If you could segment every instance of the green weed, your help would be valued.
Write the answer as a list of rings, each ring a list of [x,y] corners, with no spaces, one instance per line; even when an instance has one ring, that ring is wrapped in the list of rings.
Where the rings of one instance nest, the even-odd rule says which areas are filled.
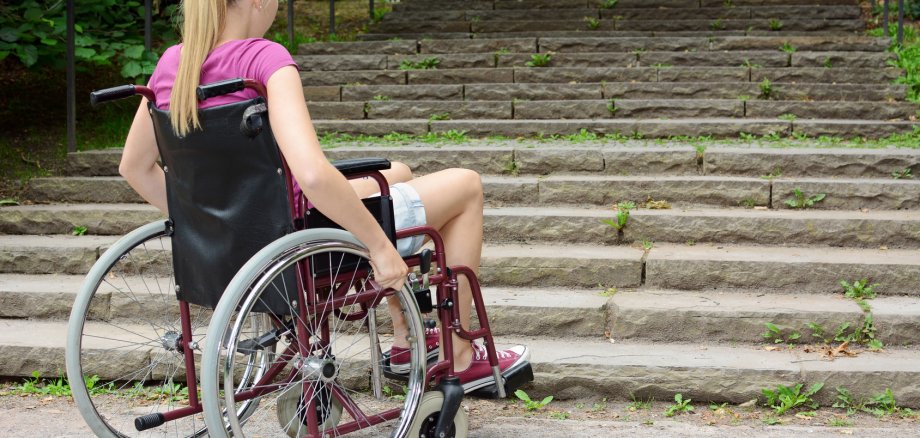
[[[636,208],[635,202],[629,201],[623,201],[618,203],[617,203],[615,207],[617,211],[615,220],[605,219],[601,221],[619,231],[618,232],[623,230],[627,224],[631,210]]]
[[[603,398],[598,402],[595,402],[592,406],[592,411],[597,412],[601,411],[606,410],[607,406],[607,397]]]
[[[767,322],[765,325],[767,329],[762,335],[767,341],[771,340],[776,344],[782,343],[793,344],[801,338],[801,334],[796,331],[791,331],[791,333],[785,334],[783,329],[780,329],[777,325]]]
[[[19,204],[18,200],[11,198],[7,198],[5,199],[0,199],[0,207],[5,206],[14,206],[19,205]]]
[[[618,2],[618,0],[604,0],[604,2],[600,6],[604,9],[614,9]]]
[[[607,104],[607,108],[611,115],[615,115],[615,114],[618,110],[613,99],[610,99]],[[908,171],[909,173],[909,168]]]
[[[548,66],[551,61],[552,57],[552,53],[544,53],[540,54],[531,54],[531,60],[525,63],[526,66],[531,67],[543,67]]]
[[[600,22],[597,18],[585,17],[585,21],[588,28],[592,30],[597,30],[600,26]]]
[[[652,249],[655,243],[649,240],[642,240],[641,244],[644,250],[648,251]]]
[[[560,420],[565,420],[571,415],[567,412],[561,411],[554,411],[549,414],[549,417],[553,419]]]
[[[716,31],[720,30],[724,30],[726,28],[725,24],[721,18],[720,18],[711,22],[709,26],[711,30]]]
[[[778,178],[782,176],[782,168],[779,166],[775,166],[771,171],[770,173],[761,176],[762,179],[771,180]]]
[[[814,204],[825,199],[826,194],[818,194],[808,197],[798,188],[794,188],[793,193],[794,198],[788,199],[783,202],[791,208],[800,209],[808,208],[814,206]]]
[[[783,24],[780,20],[776,19],[770,19],[769,22],[769,27],[771,31],[778,31],[782,29],[783,28]]]
[[[450,115],[449,111],[444,113],[439,113],[433,114],[429,117],[429,121],[437,121],[450,120]]]
[[[897,170],[891,172],[891,176],[895,179],[914,179],[910,168],[905,168]],[[3,205],[1,200],[0,205]]]
[[[674,398],[675,403],[667,408],[664,413],[666,417],[672,417],[678,414],[684,413],[688,413],[694,410],[693,406],[690,405],[691,399],[683,400],[682,395],[683,394],[677,393]]]
[[[604,288],[599,294],[600,296],[610,298],[608,297],[613,297],[618,291],[619,290],[615,287],[611,287],[607,288]]]
[[[632,401],[627,404],[627,409],[633,412],[641,410],[651,410],[653,402],[652,399],[644,400],[639,400],[634,396],[632,396]]]
[[[803,384],[797,384],[793,387],[789,387],[782,385],[778,385],[776,390],[762,389],[762,393],[766,398],[766,406],[771,407],[777,416],[781,416],[790,410],[805,406],[816,409],[820,406],[811,397],[823,388],[823,381],[812,385],[805,393],[801,392]]]
[[[828,420],[827,425],[833,427],[850,427],[854,425],[854,422],[845,418],[841,418],[835,416]]]
[[[402,70],[419,70],[437,69],[440,63],[440,59],[436,57],[429,57],[418,61],[414,61],[410,59],[405,59],[400,62],[399,69]]]
[[[788,114],[783,114],[777,117],[778,119],[788,121],[793,121],[797,120],[797,116],[794,114],[786,113]]]
[[[822,65],[826,68],[831,68],[834,66],[830,57],[826,57]]]
[[[864,299],[870,299],[875,298],[877,294],[874,290],[874,288],[880,285],[878,283],[868,284],[869,280],[865,278],[855,281],[851,284],[844,280],[840,280],[840,284],[844,290],[844,294],[847,298],[851,298],[859,300]]]
[[[376,95],[372,97],[374,101],[387,101],[391,100],[391,97],[390,96],[382,95]]]
[[[83,226],[74,226],[72,230],[72,235],[77,236],[81,236],[85,235],[87,231],[87,227]]]
[[[517,390],[514,394],[517,398],[524,402],[525,408],[529,411],[535,411],[541,409],[547,405],[553,400],[553,396],[546,396],[542,401],[537,401],[531,400],[527,393],[522,390]]]
[[[784,52],[790,54],[795,53],[797,49],[788,42],[784,42],[782,46],[781,45],[779,49]]]
[[[765,100],[770,100],[773,96],[774,90],[772,82],[768,78],[764,78],[762,82],[759,85],[760,93],[759,98]]]

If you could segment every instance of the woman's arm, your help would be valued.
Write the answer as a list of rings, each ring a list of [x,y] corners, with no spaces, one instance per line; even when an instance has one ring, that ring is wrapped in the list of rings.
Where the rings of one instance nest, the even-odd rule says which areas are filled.
[[[300,76],[295,67],[286,66],[273,73],[267,83],[269,115],[273,133],[298,183],[310,201],[328,217],[349,231],[368,247],[375,270],[376,280],[384,287],[400,288],[404,282],[408,268],[375,220],[360,201],[355,191],[342,174],[328,162],[322,151],[306,106]]]
[[[147,108],[147,99],[143,98],[139,106],[127,137],[119,169],[120,174],[126,179],[129,184],[141,197],[164,213],[168,214],[166,195],[165,175],[157,163],[159,155],[153,128],[153,122]]]

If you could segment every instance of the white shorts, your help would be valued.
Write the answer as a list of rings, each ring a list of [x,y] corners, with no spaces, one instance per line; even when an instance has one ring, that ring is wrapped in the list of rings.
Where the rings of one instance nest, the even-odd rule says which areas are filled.
[[[395,225],[396,231],[412,227],[426,225],[426,216],[424,206],[417,191],[411,186],[405,183],[398,183],[390,187],[390,192],[393,202]],[[396,248],[402,257],[406,257],[417,253],[421,248],[424,242],[425,235],[418,235],[396,240]]]

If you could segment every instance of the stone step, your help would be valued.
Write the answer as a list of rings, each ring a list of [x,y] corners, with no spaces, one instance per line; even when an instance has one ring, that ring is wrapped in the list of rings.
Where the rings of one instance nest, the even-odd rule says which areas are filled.
[[[564,141],[547,140],[540,142],[515,141],[484,143],[472,140],[468,145],[397,144],[392,146],[378,143],[329,148],[324,151],[331,160],[376,156],[407,163],[416,174],[425,174],[452,167],[470,168],[484,175],[506,174],[513,171],[521,175],[546,175],[556,173],[627,175],[689,175],[736,176],[756,178],[772,175],[783,178],[810,178],[823,177],[888,179],[895,170],[912,169],[913,174],[920,174],[920,151],[908,149],[809,148],[805,141],[800,148],[732,147],[716,143],[707,147],[699,158],[697,147],[674,141],[664,145],[645,141],[627,141],[610,143],[590,142],[571,144]],[[64,174],[74,176],[117,176],[122,149],[107,149],[69,154]],[[35,184],[46,184],[46,179],[33,179]]]
[[[786,82],[834,84],[838,83],[857,84],[889,84],[902,75],[902,70],[891,68],[762,67],[758,68],[741,66],[727,67],[658,67],[588,67],[578,68],[556,67],[503,67],[407,70],[355,70],[341,71],[334,75],[319,71],[300,72],[303,86],[367,85],[473,84],[548,83],[653,82],[688,82],[729,83],[746,82],[761,83],[766,79],[777,84]]]
[[[679,118],[753,118],[760,119],[793,117],[807,119],[838,119],[857,118],[865,120],[909,120],[917,117],[919,105],[905,102],[870,102],[820,101],[814,102],[726,99],[668,99],[638,100],[614,98],[606,100],[468,101],[416,100],[395,100],[380,98],[368,101],[326,102],[314,102],[310,104],[311,117],[315,120],[410,119],[430,118],[436,120],[451,119],[540,119]]]
[[[920,248],[920,214],[915,211],[854,211],[723,209],[694,206],[679,207],[680,204],[731,203],[766,203],[770,193],[748,188],[749,195],[742,184],[692,180],[686,184],[687,194],[673,187],[659,195],[647,187],[666,185],[639,181],[615,186],[621,196],[601,194],[591,190],[568,190],[574,195],[590,191],[587,202],[567,207],[575,198],[566,198],[550,191],[548,195],[516,193],[515,189],[526,190],[528,184],[515,181],[497,182],[485,177],[488,206],[485,210],[484,237],[487,242],[614,244],[649,242],[785,245],[815,245],[841,247],[894,248]],[[120,236],[147,223],[164,218],[156,209],[144,204],[83,204],[79,205],[37,205],[0,209],[0,233],[12,235],[66,235],[76,227],[86,227],[89,235]],[[626,226],[620,234],[602,221],[615,219],[613,203],[632,199],[640,208],[631,212]],[[649,209],[643,205],[650,197],[674,204],[670,209]],[[719,185],[730,188],[724,194],[715,190]]]
[[[713,342],[773,343],[762,338],[767,322],[780,326],[786,335],[797,330],[802,336],[796,343],[822,343],[824,339],[814,336],[807,323],[817,323],[831,334],[845,322],[856,328],[865,314],[853,300],[837,296],[759,292],[718,291],[705,293],[669,290],[632,290],[612,291],[522,288],[518,289],[485,287],[483,293],[493,332],[501,336],[539,336],[548,334],[578,338],[608,336],[616,340],[660,342],[694,342],[703,339]],[[84,277],[72,275],[6,275],[0,275],[0,318],[62,321],[67,319]],[[908,297],[884,297],[869,301],[877,330],[876,336],[885,346],[918,344],[920,305],[916,300]],[[133,294],[130,298],[114,291],[102,291],[90,317],[91,321],[129,321],[141,304],[146,311],[155,314],[170,311],[175,302],[164,303],[162,294],[150,292],[148,285],[162,283],[168,291],[169,278],[131,278]]]
[[[854,300],[839,296],[766,292],[743,292],[721,291],[694,292],[667,290],[637,290],[633,291],[616,291],[609,303],[609,337],[617,341],[665,342],[694,343],[702,341],[754,344],[762,343],[775,344],[773,339],[765,340],[766,323],[772,323],[780,327],[785,338],[797,331],[801,336],[794,344],[823,344],[826,337],[833,339],[836,330],[844,324],[849,324],[848,333],[861,326],[864,313]],[[888,297],[869,300],[878,339],[887,347],[895,345],[913,345],[919,342],[920,303],[912,297]],[[816,334],[808,323],[818,324],[825,332]]]
[[[756,246],[736,246],[715,244],[691,245],[660,244],[654,246],[645,259],[645,285],[650,288],[692,290],[735,289],[784,290],[799,293],[834,293],[840,290],[839,280],[853,281],[864,278],[881,285],[875,291],[885,296],[896,295],[920,295],[920,254],[915,250],[899,250],[801,247],[787,248]]]
[[[612,342],[604,340],[501,337],[498,347],[522,343],[529,346],[536,379],[524,388],[531,393],[552,394],[561,399],[577,397],[606,397],[626,399],[631,395],[641,399],[671,400],[677,392],[696,401],[741,403],[762,397],[762,389],[785,385],[823,383],[825,388],[813,397],[825,406],[835,401],[834,387],[843,386],[858,398],[865,398],[891,387],[900,406],[916,408],[920,405],[920,393],[914,384],[920,375],[915,366],[920,357],[916,350],[891,348],[883,353],[862,353],[855,357],[841,358],[833,361],[819,360],[814,352],[807,353],[799,349],[768,351],[748,346],[732,347],[708,343],[678,344]],[[21,320],[0,320],[0,351],[6,359],[0,371],[3,375],[28,377],[36,370],[42,375],[57,375],[63,372],[66,325],[62,322],[44,322]],[[141,364],[150,360],[150,351],[135,351],[130,355],[101,368],[117,376],[127,372],[117,366],[132,359]],[[22,337],[23,332],[33,336]]]
[[[568,246],[563,257],[559,257],[559,248],[547,245],[534,245],[523,247],[519,245],[484,245],[480,276],[482,283],[492,286],[504,286],[549,287],[562,286],[570,288],[594,287],[599,283],[619,287],[640,287],[643,251],[631,248],[621,247]],[[118,236],[18,236],[0,235],[0,273],[15,274],[86,274],[102,251],[117,240]],[[152,269],[160,267],[157,263],[168,263],[169,257],[158,257],[145,267]]]
[[[419,33],[457,33],[470,32],[474,34],[494,32],[563,31],[654,31],[658,35],[669,32],[705,32],[742,31],[746,32],[761,31],[782,35],[791,32],[828,33],[826,34],[860,32],[865,30],[865,22],[861,19],[837,19],[833,20],[800,18],[790,18],[775,22],[775,18],[728,19],[628,19],[618,20],[611,17],[598,18],[563,19],[489,20],[397,21],[385,20],[372,26],[371,31],[384,34]]]
[[[482,39],[535,38],[644,38],[666,37],[671,38],[712,38],[751,37],[778,37],[782,38],[811,37],[818,35],[830,38],[853,36],[859,36],[864,31],[832,32],[821,32],[802,30],[787,30],[777,31],[752,29],[748,30],[619,30],[591,30],[586,28],[575,30],[547,30],[505,31],[472,33],[466,32],[438,32],[434,31],[420,32],[380,33],[367,33],[358,35],[358,40],[365,41],[406,40],[438,40],[453,39],[457,40]]]
[[[860,19],[860,8],[855,5],[830,8],[816,8],[812,6],[742,6],[727,8],[720,5],[719,7],[690,7],[677,9],[671,8],[619,8],[608,9],[586,8],[548,9],[478,10],[422,10],[396,11],[385,16],[384,21],[421,21],[434,20],[467,21],[522,20],[566,20],[590,18],[609,18],[621,20],[646,19],[670,19],[676,16],[686,19],[755,19],[759,18],[774,19]]]
[[[823,51],[787,53],[775,50],[709,51],[692,52],[652,51],[639,53],[619,52],[598,52],[550,53],[546,67],[590,67],[594,68],[651,66],[660,67],[725,66],[733,67],[746,66],[757,68],[766,67],[884,68],[897,57],[889,52]],[[331,71],[400,70],[411,69],[407,66],[437,61],[437,69],[453,69],[527,67],[532,63],[535,55],[531,53],[466,53],[399,55],[299,55],[294,58],[302,71]]]
[[[458,9],[483,10],[534,9],[574,9],[607,7],[605,0],[529,0],[524,2],[516,0],[482,0],[462,1],[452,0],[444,1],[422,0],[407,0],[394,4],[393,11],[453,10]],[[684,9],[726,7],[723,0],[620,0],[610,9],[614,11],[625,9],[640,9],[652,10],[662,8],[673,9],[677,8]],[[733,7],[770,6],[776,7],[787,6],[810,5],[815,6],[820,5],[853,6],[857,2],[853,0],[733,0]]]
[[[558,135],[590,134],[639,138],[707,137],[720,138],[737,138],[742,135],[764,136],[769,135],[785,136],[794,133],[809,137],[878,138],[914,132],[918,124],[912,121],[891,121],[812,119],[799,119],[792,121],[778,119],[690,118],[675,119],[629,119],[503,120],[488,119],[470,120],[388,119],[360,120],[316,120],[313,125],[320,134],[339,134],[381,136],[392,133],[412,135],[422,135],[432,133],[462,132],[470,138],[496,136],[529,138]]]
[[[305,87],[306,99],[312,102],[344,102],[398,100],[479,101],[531,100],[535,101],[560,100],[626,99],[635,100],[664,99],[745,99],[761,106],[772,104],[756,99],[761,93],[760,84],[746,82],[724,83],[714,88],[711,83],[700,82],[660,83],[607,82],[601,83],[558,84],[534,83],[478,84],[442,84],[405,86],[397,85],[325,86]],[[902,84],[823,84],[801,83],[773,83],[771,97],[775,100],[797,101],[806,104],[812,101],[849,101],[869,102],[880,101],[889,102],[903,100],[906,96],[906,86]]]
[[[550,331],[561,336],[585,337],[603,335],[607,327],[609,297],[604,297],[591,290],[535,289],[518,289],[483,287],[483,294],[492,329],[496,334],[525,336],[538,335]],[[0,274],[0,318],[43,320],[67,320],[74,301],[85,277],[77,275],[18,275]],[[173,301],[164,302],[164,297],[155,287],[152,293],[149,285],[163,284],[163,290],[171,290],[170,278],[125,278],[131,285],[132,296],[112,290],[105,290],[99,294],[98,305],[92,309],[91,321],[130,321],[141,305],[145,312],[158,314],[171,311],[178,314]]]
[[[820,51],[839,52],[843,51],[884,52],[890,45],[890,38],[843,35],[823,36],[765,36],[689,37],[650,36],[609,38],[589,36],[574,37],[488,38],[402,40],[392,41],[321,42],[302,44],[298,49],[298,55],[401,55],[467,53],[493,53],[502,51],[523,53],[534,52],[576,53],[581,52],[691,51],[759,50],[776,51],[786,43],[799,51]]]
[[[655,246],[667,242],[692,246],[699,244],[727,244],[797,246],[821,246],[859,248],[890,248],[913,249],[920,248],[920,215],[916,212],[840,212],[769,210],[711,209],[693,208],[658,210],[639,209],[632,211],[620,234],[603,220],[616,222],[616,213],[612,207],[607,209],[583,209],[541,206],[537,207],[507,207],[485,210],[485,239],[489,242],[546,242],[556,244],[635,244],[652,242]]]

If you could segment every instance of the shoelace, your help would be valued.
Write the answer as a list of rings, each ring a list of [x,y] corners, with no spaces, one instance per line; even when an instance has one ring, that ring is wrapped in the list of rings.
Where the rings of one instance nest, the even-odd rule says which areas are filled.
[[[477,343],[473,343],[474,360],[480,361],[481,360],[487,360],[488,354],[486,347]],[[500,359],[509,359],[513,357],[513,355],[510,351],[506,350],[495,350],[499,360]]]

